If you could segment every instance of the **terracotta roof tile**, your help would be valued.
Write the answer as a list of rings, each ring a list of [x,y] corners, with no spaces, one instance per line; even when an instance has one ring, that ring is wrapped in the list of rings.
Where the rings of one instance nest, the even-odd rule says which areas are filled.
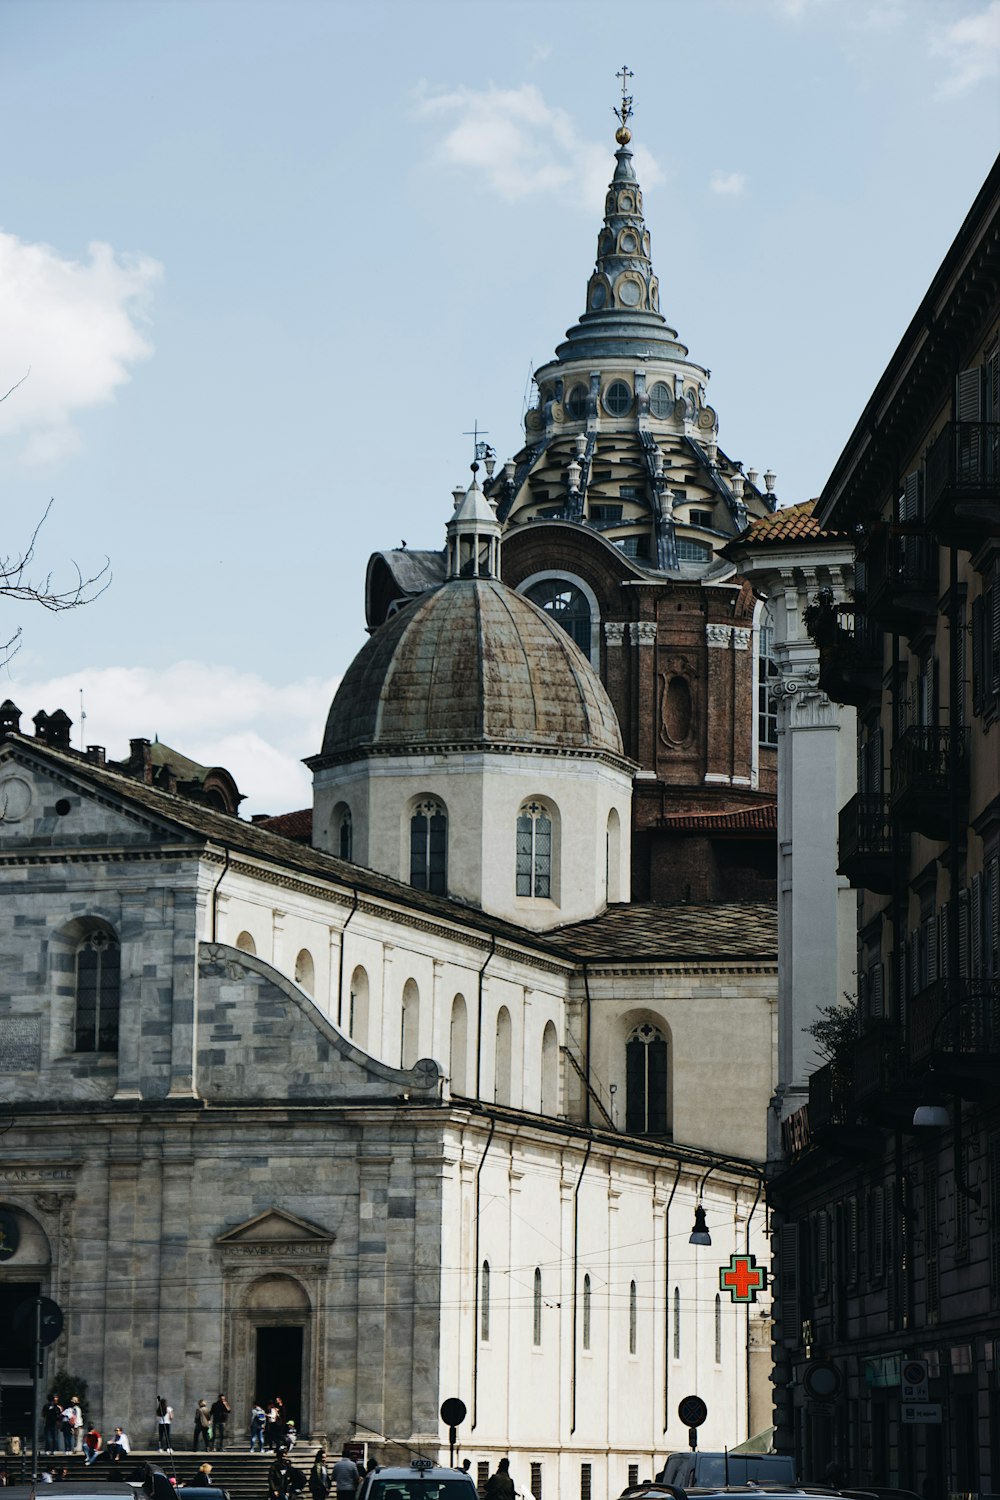
[[[817,501],[807,501],[783,508],[753,521],[741,534],[739,541],[757,544],[780,544],[805,540],[847,538],[847,533],[823,530],[813,513]]]
[[[265,829],[270,832],[298,842],[311,843],[312,835],[313,813],[312,807],[254,820],[254,825]]]
[[[678,832],[719,832],[762,831],[775,832],[777,827],[777,806],[775,801],[761,805],[744,809],[719,812],[700,812],[665,814],[661,820],[662,825]]]

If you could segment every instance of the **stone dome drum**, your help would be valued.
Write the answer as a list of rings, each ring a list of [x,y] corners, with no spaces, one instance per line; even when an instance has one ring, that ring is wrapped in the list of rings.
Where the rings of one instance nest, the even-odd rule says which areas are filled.
[[[379,628],[349,667],[331,706],[318,763],[344,762],[362,756],[434,749],[522,749],[624,757],[622,738],[615,711],[596,671],[559,623],[537,606],[493,578],[454,578],[408,603]]]

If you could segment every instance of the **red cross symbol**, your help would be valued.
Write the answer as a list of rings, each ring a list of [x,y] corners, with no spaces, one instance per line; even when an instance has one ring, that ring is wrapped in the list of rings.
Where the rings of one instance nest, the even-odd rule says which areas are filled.
[[[758,1290],[763,1290],[767,1284],[767,1273],[765,1267],[757,1267],[755,1255],[751,1254],[740,1255],[734,1253],[730,1258],[729,1266],[720,1267],[719,1278],[720,1289],[729,1291],[732,1302],[747,1303],[756,1301]]]

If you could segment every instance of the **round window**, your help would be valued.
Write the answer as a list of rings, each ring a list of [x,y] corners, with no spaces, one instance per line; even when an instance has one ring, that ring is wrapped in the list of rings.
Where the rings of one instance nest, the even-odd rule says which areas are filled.
[[[632,211],[634,207],[634,202],[630,194],[624,193],[619,197],[619,212],[628,213]]]
[[[632,254],[636,252],[638,248],[638,242],[635,235],[631,232],[627,232],[621,236],[620,249],[623,254]]]
[[[662,382],[657,382],[652,387],[649,393],[649,408],[652,415],[658,419],[666,419],[671,416],[674,405],[673,396],[668,386]]]
[[[614,416],[621,416],[627,413],[632,403],[632,394],[628,386],[624,381],[616,380],[607,387],[604,394],[604,404],[607,411]]]
[[[634,307],[639,304],[642,294],[639,284],[631,280],[625,280],[619,284],[618,292],[621,303],[629,307]]]
[[[584,385],[579,384],[573,387],[566,404],[567,413],[571,420],[578,421],[585,419],[587,408],[587,390]]]

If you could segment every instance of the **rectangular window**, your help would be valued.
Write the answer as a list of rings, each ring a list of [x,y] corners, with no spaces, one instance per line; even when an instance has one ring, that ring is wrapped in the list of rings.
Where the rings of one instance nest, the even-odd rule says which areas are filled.
[[[533,1461],[530,1465],[530,1480],[531,1492],[535,1500],[543,1500],[542,1463],[539,1461]]]
[[[679,561],[702,562],[710,561],[712,554],[712,549],[708,544],[688,538],[680,537],[676,541],[677,554]]]
[[[937,1324],[940,1311],[938,1195],[938,1177],[936,1164],[928,1164],[924,1176],[924,1243],[925,1247],[924,1286],[925,1317],[928,1324]]]
[[[642,492],[637,486],[630,484],[621,484],[619,487],[619,494],[623,500],[636,501],[642,499]]]
[[[489,1477],[489,1462],[485,1460],[480,1460],[477,1464],[477,1487],[480,1497],[484,1494]]]
[[[592,1467],[590,1463],[582,1463],[580,1471],[580,1500],[591,1500],[592,1489],[591,1486],[591,1477]]]
[[[628,1464],[628,1477],[627,1484],[629,1488],[637,1486],[639,1482],[639,1464]]]
[[[649,542],[647,536],[630,536],[614,540],[614,545],[620,549],[626,556],[637,559],[647,557],[649,552]]]
[[[688,519],[692,525],[702,527],[709,529],[713,527],[714,518],[712,510],[693,508],[688,512]]]
[[[621,523],[623,506],[619,504],[603,504],[591,504],[590,509],[590,519],[595,525]]]
[[[757,726],[759,742],[764,745],[777,745],[777,703],[770,690],[777,678],[777,670],[773,655],[773,626],[766,612],[761,617],[758,638],[758,677],[757,698],[758,722]]]

